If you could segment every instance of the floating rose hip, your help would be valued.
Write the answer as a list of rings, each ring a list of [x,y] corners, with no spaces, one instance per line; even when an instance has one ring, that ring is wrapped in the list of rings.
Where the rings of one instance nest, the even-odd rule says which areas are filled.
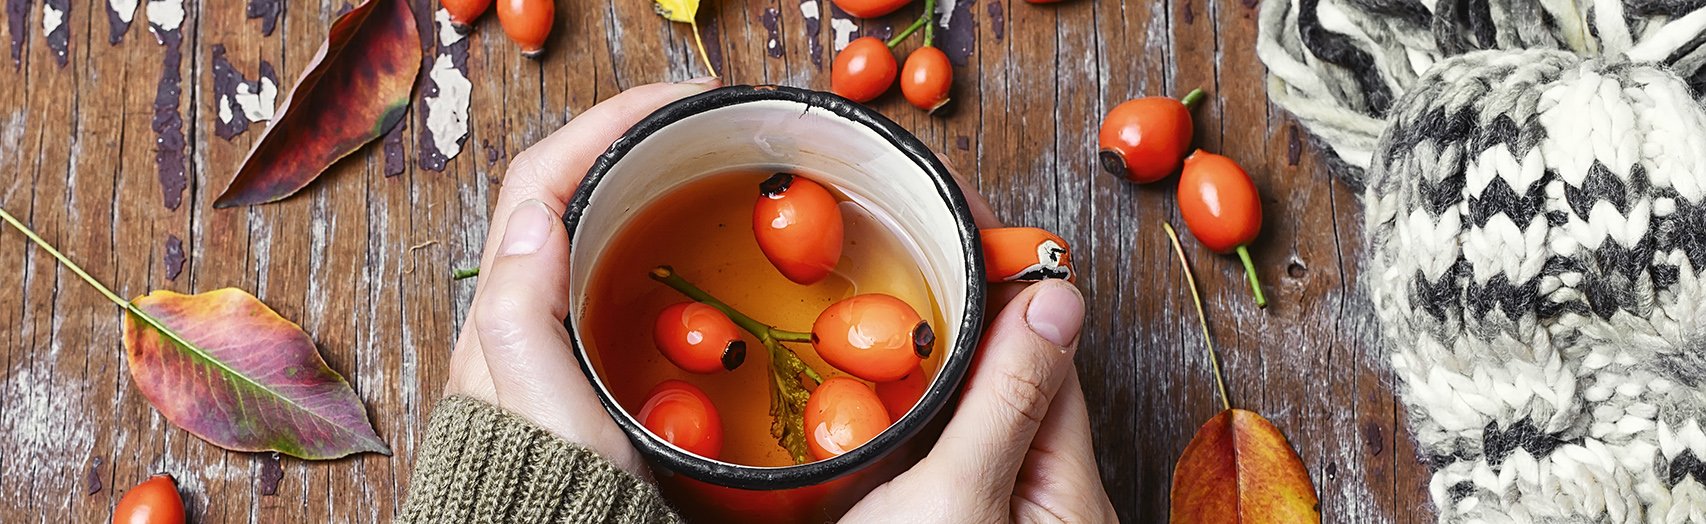
[[[905,415],[921,398],[927,389],[929,381],[927,373],[922,368],[914,370],[899,381],[876,383],[875,391],[885,408],[891,421],[897,421]]]
[[[744,362],[747,352],[746,343],[741,339],[740,330],[725,314],[713,307],[697,302],[683,302],[668,307],[658,314],[653,332],[653,339],[660,352],[678,367],[689,372],[705,374],[734,370]]]
[[[825,460],[848,452],[869,441],[888,427],[891,421],[883,404],[868,385],[846,377],[833,377],[821,384],[812,392],[804,413],[804,426],[811,455],[818,460]]]
[[[1191,147],[1194,131],[1194,126],[1190,110],[1204,95],[1200,89],[1191,92],[1182,101],[1164,97],[1148,97],[1135,99],[1119,104],[1105,117],[1099,132],[1100,162],[1106,172],[1140,183],[1151,183],[1166,177],[1179,169],[1180,162]]]
[[[841,256],[844,226],[838,203],[833,195],[820,185],[806,178],[787,173],[777,173],[761,183],[759,197],[753,211],[753,231],[760,248],[770,262],[789,280],[804,285],[816,283],[833,271]]]
[[[897,298],[884,294],[861,294],[839,301],[820,313],[811,330],[812,345],[826,362],[859,378],[874,382],[887,382],[900,380],[917,368],[921,359],[929,356],[934,347],[935,336],[931,327],[911,306]]]
[[[664,440],[694,454],[714,460],[720,456],[723,442],[723,431],[720,416],[709,398],[703,391],[689,383],[678,380],[666,380],[655,387],[648,395],[648,399],[637,416],[644,427]]]

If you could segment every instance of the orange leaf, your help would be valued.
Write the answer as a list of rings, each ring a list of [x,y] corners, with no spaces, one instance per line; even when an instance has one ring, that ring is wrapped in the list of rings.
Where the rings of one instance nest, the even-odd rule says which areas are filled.
[[[239,451],[276,451],[304,459],[330,459],[363,452],[390,453],[375,433],[361,400],[342,377],[329,368],[306,333],[247,292],[229,288],[193,295],[158,290],[135,300],[124,320],[124,343],[129,368],[137,388],[169,422],[221,447]]]
[[[1176,466],[1171,493],[1171,522],[1176,524],[1205,522],[1268,523],[1320,522],[1319,503],[1307,470],[1282,433],[1270,422],[1256,413],[1240,409],[1226,409],[1201,427],[1184,451]]]
[[[393,128],[404,117],[421,63],[421,42],[416,20],[406,0],[369,0],[333,21],[326,42],[313,58],[261,137],[257,140],[227,188],[213,203],[216,208],[275,202],[299,191],[337,161]]]

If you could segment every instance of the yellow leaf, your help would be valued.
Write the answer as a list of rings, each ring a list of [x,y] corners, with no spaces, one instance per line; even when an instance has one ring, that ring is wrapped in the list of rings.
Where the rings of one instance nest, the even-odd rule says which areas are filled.
[[[677,22],[694,23],[699,4],[699,0],[656,0],[655,9],[659,15],[671,21]]]

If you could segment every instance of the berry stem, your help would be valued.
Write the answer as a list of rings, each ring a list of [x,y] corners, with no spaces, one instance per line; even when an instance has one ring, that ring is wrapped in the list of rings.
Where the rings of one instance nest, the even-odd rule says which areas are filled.
[[[1206,97],[1206,93],[1202,89],[1198,88],[1199,89],[1194,89],[1181,99],[1181,104],[1185,106],[1188,109],[1193,109]]]
[[[935,10],[935,0],[926,0],[923,14],[910,25],[888,41],[886,45],[891,49],[903,42],[920,29],[925,30],[925,41],[924,46],[928,47],[933,45]]]
[[[1191,294],[1210,359],[1211,368],[1221,397],[1224,409],[1231,410],[1229,396],[1221,373],[1217,354],[1206,322],[1206,318],[1195,280],[1175,229],[1168,222],[1162,222],[1163,228],[1168,236],[1180,262]]]
[[[729,317],[735,324],[759,339],[762,344],[772,352],[773,356],[779,351],[787,352],[788,356],[797,360],[797,356],[788,348],[781,346],[780,342],[810,342],[810,334],[783,330],[778,329],[758,321],[718,299],[675,273],[672,267],[666,265],[653,268],[648,275],[653,279],[667,285],[689,298],[717,309]],[[816,371],[802,363],[801,367],[807,376],[816,383],[824,381]]]
[[[1250,254],[1245,246],[1238,246],[1236,251],[1244,267],[1247,278],[1250,285],[1258,308],[1265,308],[1267,305],[1267,301],[1264,295]]]
[[[480,272],[480,268],[477,265],[473,267],[459,268],[453,268],[451,275],[453,280],[462,280],[478,276]]]

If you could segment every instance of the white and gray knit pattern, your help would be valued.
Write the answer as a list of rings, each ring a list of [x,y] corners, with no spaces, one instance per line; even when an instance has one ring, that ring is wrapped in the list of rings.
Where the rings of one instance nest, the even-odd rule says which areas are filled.
[[[1706,114],[1697,95],[1706,83],[1706,0],[1268,0],[1261,8],[1260,54],[1270,69],[1270,98],[1293,113],[1341,160],[1344,179],[1363,190],[1367,255],[1364,277],[1424,461],[1434,470],[1430,493],[1442,522],[1706,522],[1706,220]]]

